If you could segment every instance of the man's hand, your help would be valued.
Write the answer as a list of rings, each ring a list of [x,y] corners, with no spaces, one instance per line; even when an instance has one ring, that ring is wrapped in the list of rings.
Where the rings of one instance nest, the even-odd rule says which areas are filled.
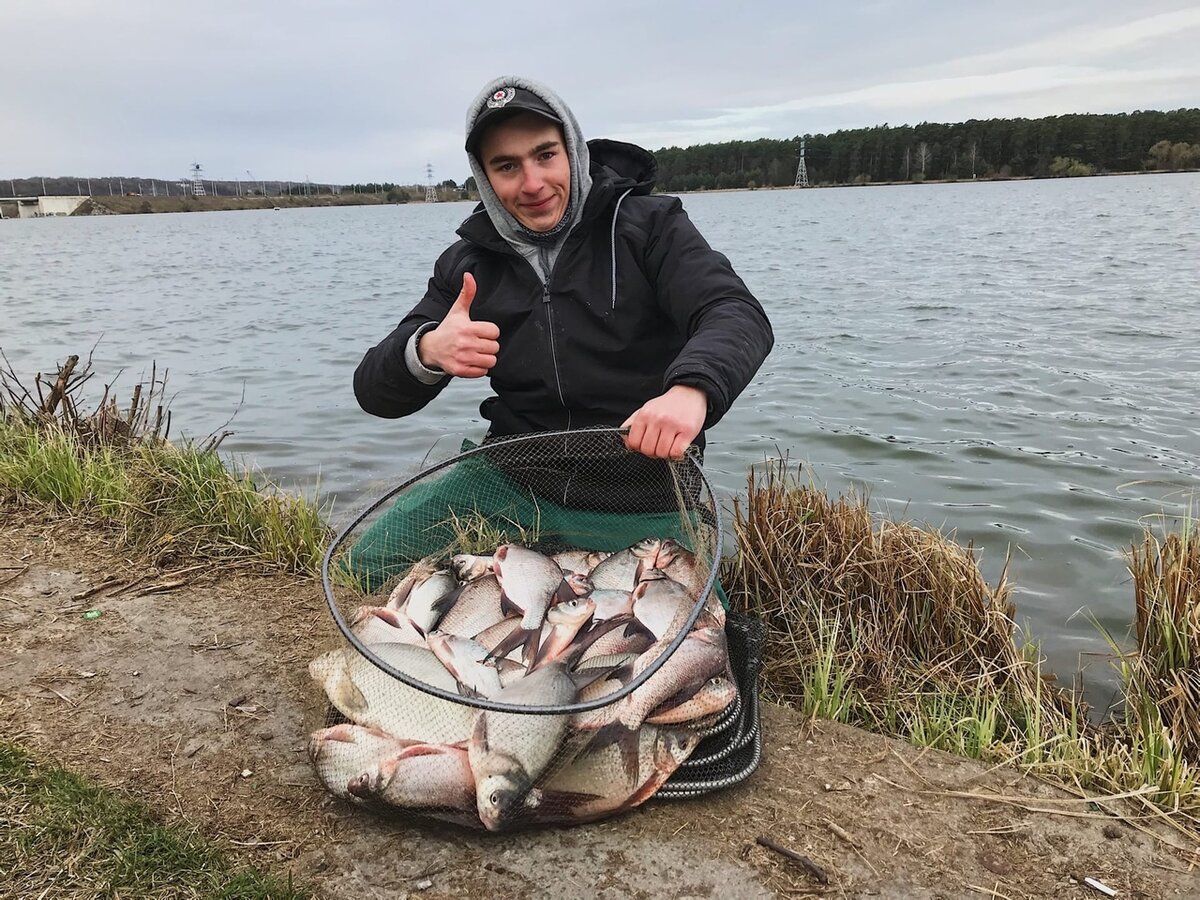
[[[417,354],[422,364],[430,368],[435,368],[457,377],[476,378],[484,376],[496,363],[499,345],[500,330],[494,323],[470,320],[470,308],[476,293],[476,282],[470,273],[464,273],[460,294],[441,323],[435,328],[422,336],[417,347]]]
[[[629,426],[630,430],[625,439],[626,446],[631,450],[653,458],[682,458],[684,451],[701,430],[707,415],[708,402],[706,394],[699,388],[676,384],[662,395],[649,401],[631,415],[621,427]]]

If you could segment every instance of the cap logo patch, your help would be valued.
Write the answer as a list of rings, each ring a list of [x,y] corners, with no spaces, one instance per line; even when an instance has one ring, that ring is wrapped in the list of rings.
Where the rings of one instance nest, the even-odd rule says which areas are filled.
[[[515,95],[515,89],[511,87],[499,89],[493,93],[486,103],[487,107],[494,109],[501,108],[511,101]]]

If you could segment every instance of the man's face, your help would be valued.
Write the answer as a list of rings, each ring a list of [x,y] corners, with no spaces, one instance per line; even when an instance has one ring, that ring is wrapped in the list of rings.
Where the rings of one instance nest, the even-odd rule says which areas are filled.
[[[564,216],[570,197],[570,166],[563,133],[559,126],[533,113],[523,112],[490,128],[484,135],[479,147],[479,157],[491,185],[506,210],[523,225],[533,231],[544,232],[554,228]]]

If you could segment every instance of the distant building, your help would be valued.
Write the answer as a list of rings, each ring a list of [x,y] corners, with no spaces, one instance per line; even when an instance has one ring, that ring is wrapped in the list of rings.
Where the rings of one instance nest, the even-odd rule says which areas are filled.
[[[49,216],[69,216],[88,198],[84,196],[43,196],[41,197],[30,197],[16,198],[19,218],[29,218]]]

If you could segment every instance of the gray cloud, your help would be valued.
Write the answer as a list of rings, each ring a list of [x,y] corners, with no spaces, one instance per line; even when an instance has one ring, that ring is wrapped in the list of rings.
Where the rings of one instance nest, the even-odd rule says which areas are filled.
[[[520,72],[550,83],[573,105],[587,133],[633,139],[650,147],[744,137],[782,136],[878,123],[1182,106],[1200,103],[1200,65],[1194,61],[1200,11],[1177,2],[1129,4],[1072,0],[1056,5],[1010,2],[986,12],[977,4],[926,2],[811,5],[773,1],[738,7],[723,2],[607,3],[602,14],[575,4],[508,6],[476,2],[404,6],[379,0],[182,4],[134,0],[117,4],[78,0],[7,4],[2,14],[7,51],[0,55],[0,103],[7,133],[0,149],[0,176],[116,173],[173,177],[198,159],[214,177],[237,177],[250,168],[258,177],[343,181],[373,179],[422,181],[425,161],[433,161],[439,177],[465,178],[461,131],[464,106],[483,83],[500,72]]]

